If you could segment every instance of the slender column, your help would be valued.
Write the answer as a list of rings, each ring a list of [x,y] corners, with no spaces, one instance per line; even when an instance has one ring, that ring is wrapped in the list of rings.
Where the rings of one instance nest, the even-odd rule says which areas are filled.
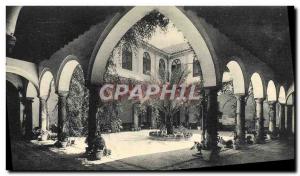
[[[238,95],[236,94],[235,96],[237,101],[236,106],[236,125],[237,139],[237,143],[240,144],[244,144],[245,142],[245,104],[244,95]]]
[[[295,107],[293,104],[292,109],[292,132],[294,135],[295,131]]]
[[[156,125],[156,119],[154,115],[154,111],[152,107],[149,107],[149,109],[151,112],[151,128],[154,128],[152,129],[157,128]]]
[[[18,122],[15,122],[20,124],[16,126],[19,126],[19,129],[17,129],[20,135],[23,136],[25,135],[25,127],[26,111],[26,97],[25,97],[22,95],[21,94],[19,98],[20,100],[20,118]]]
[[[264,125],[263,108],[263,103],[262,105],[263,99],[261,98],[257,98],[256,100],[255,98],[256,106],[256,130],[255,143],[263,143],[264,141]]]
[[[289,137],[292,133],[292,105],[286,105],[286,109],[287,111],[286,116],[287,114],[286,119],[286,133]]]
[[[276,115],[275,108],[275,103],[276,102],[272,101],[270,102],[269,103],[269,131],[271,135],[271,137],[275,137],[276,133],[276,118],[275,113]]]
[[[133,109],[133,128],[136,130],[138,127],[138,119],[139,121],[138,116],[138,109],[137,105],[139,105],[135,103],[135,105],[134,103],[132,107]]]
[[[44,131],[48,130],[47,129],[46,126],[47,128],[47,112],[46,108],[47,108],[46,96],[41,96],[43,97],[39,97],[40,101],[40,122],[39,120],[40,125],[40,129]]]
[[[215,157],[218,153],[217,152],[217,140],[218,134],[217,130],[218,120],[217,116],[218,114],[218,110],[217,93],[218,89],[217,87],[213,87],[211,88],[207,88],[206,87],[205,92],[207,96],[207,106],[206,110],[207,114],[206,119],[205,139],[204,144],[206,149],[212,150],[211,160],[212,159],[214,159],[214,155]]]
[[[60,138],[63,131],[64,133],[66,129],[65,128],[65,122],[67,114],[66,110],[67,102],[68,91],[63,91],[58,93],[58,137],[59,141],[61,138]]]
[[[97,129],[97,119],[96,114],[97,116],[97,110],[100,102],[99,91],[101,87],[100,86],[88,85],[89,91],[89,104],[88,121],[88,139],[87,137],[88,146],[87,150],[89,151],[91,148],[93,139],[96,137]]]
[[[34,98],[32,97],[25,97],[27,98],[23,98],[23,99],[25,106],[25,114],[24,118],[25,130],[25,136],[28,140],[29,139],[32,137],[32,103]]]
[[[284,137],[286,129],[285,131],[285,105],[280,103],[279,105],[280,109],[279,107],[279,114],[278,112],[279,118],[279,133],[281,138]]]

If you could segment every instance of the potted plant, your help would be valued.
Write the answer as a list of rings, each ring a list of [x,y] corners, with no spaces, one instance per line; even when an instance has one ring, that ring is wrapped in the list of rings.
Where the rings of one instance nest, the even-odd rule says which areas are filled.
[[[66,146],[67,148],[68,142],[68,137],[67,133],[63,132],[62,132],[59,137],[59,140],[61,144],[61,147],[65,148]]]
[[[93,139],[92,139],[91,143],[91,147],[89,152],[88,153],[88,158],[91,160],[102,160],[100,159],[104,156],[103,153],[105,148],[106,150],[106,147],[104,139],[102,138],[100,133],[98,133],[96,137]]]
[[[41,129],[39,138],[41,141],[45,141],[48,140],[49,136],[49,132],[44,130],[42,130]]]

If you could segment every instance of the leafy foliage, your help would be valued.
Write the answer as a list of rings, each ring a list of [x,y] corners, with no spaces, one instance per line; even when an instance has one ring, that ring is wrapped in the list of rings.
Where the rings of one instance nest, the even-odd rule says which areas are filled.
[[[69,93],[67,99],[67,116],[65,120],[64,127],[64,128],[69,136],[80,136],[86,134],[87,128],[88,106],[88,91],[84,84],[85,83],[83,74],[82,70],[80,66],[77,66],[75,69],[71,79]]]
[[[122,38],[120,42],[124,44],[126,46],[133,46],[131,45],[137,46],[138,42],[138,39],[150,39],[153,35],[155,31],[156,28],[159,27],[164,31],[167,29],[167,25],[169,24],[169,19],[159,12],[155,10],[145,16],[129,29]]]

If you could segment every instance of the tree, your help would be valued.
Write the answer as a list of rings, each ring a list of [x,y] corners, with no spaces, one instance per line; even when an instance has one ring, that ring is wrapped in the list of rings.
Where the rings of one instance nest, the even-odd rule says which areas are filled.
[[[151,98],[147,100],[142,101],[141,104],[145,106],[151,106],[155,109],[158,109],[159,111],[163,111],[165,116],[163,120],[160,121],[164,122],[165,127],[166,125],[167,134],[174,134],[173,116],[179,111],[181,107],[188,106],[198,103],[203,100],[202,99],[198,100],[189,100],[187,97],[178,99],[179,98],[172,99],[168,98],[167,97],[162,100],[161,101],[160,96],[156,96]],[[184,84],[187,88],[187,90],[190,85],[186,85],[186,79],[189,73],[190,72],[185,69],[183,70],[179,69],[175,69],[172,73],[169,78],[169,80],[166,79],[152,78],[150,82],[148,83],[153,84],[168,85],[167,89],[171,89],[173,86],[177,86],[176,95],[177,93],[177,98],[180,92],[183,87],[179,86]],[[198,83],[197,85],[200,91],[200,92],[197,93],[201,93],[202,87],[202,83]]]

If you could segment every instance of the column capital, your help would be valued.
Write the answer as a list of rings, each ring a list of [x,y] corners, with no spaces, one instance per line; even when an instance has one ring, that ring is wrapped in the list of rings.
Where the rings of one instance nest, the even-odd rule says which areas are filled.
[[[24,101],[32,103],[34,99],[34,97],[23,97],[23,99]]]
[[[221,86],[215,86],[211,87],[204,87],[204,90],[206,94],[213,92],[216,92],[220,90]]]
[[[264,98],[256,98],[254,99],[256,103],[262,103],[264,100]]]
[[[67,97],[69,93],[69,91],[60,91],[56,93],[58,94],[57,95],[60,97]]]
[[[235,98],[240,100],[246,96],[245,94],[234,94],[234,96],[237,97]]]
[[[274,105],[277,101],[268,101],[269,106],[270,105]]]
[[[47,99],[47,95],[45,95],[37,97],[42,101],[43,99],[45,101]]]

